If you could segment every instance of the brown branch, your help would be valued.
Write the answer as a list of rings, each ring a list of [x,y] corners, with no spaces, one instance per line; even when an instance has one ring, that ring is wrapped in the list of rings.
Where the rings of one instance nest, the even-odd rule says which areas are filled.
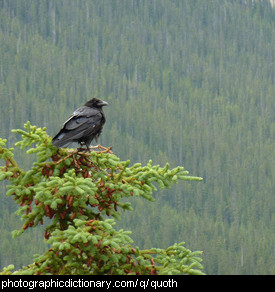
[[[89,157],[91,153],[87,152],[80,151],[84,149],[81,148],[79,148],[69,153],[68,155],[56,162],[54,163],[57,164],[58,164],[62,162],[68,158],[72,156],[75,161],[75,154],[79,154],[80,155]],[[111,152],[112,146],[108,147],[100,146],[102,145],[96,145],[98,146],[93,146],[89,148],[90,152],[93,151],[97,153],[108,153],[113,154],[112,150]],[[99,151],[95,151],[92,149],[99,149]]]

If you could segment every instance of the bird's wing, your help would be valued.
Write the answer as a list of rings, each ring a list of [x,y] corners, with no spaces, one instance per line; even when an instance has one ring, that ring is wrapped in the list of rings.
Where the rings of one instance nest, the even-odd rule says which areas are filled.
[[[69,130],[79,129],[80,130],[85,130],[85,126],[87,128],[97,124],[101,121],[102,117],[102,115],[100,111],[96,109],[85,107],[81,107],[74,112],[64,124],[64,129]]]

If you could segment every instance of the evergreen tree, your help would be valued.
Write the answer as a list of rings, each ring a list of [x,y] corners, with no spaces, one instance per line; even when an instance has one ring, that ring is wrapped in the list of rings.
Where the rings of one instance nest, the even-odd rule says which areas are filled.
[[[19,206],[17,214],[22,216],[23,225],[20,230],[13,231],[13,236],[18,236],[28,229],[35,227],[40,224],[45,226],[44,236],[50,247],[44,254],[36,256],[33,263],[12,273],[15,274],[33,274],[37,275],[46,274],[87,274],[91,275],[104,274],[202,274],[201,251],[192,252],[184,247],[184,243],[175,244],[165,249],[153,248],[144,250],[132,246],[131,232],[122,230],[114,230],[115,220],[120,218],[119,210],[132,210],[127,198],[140,196],[150,201],[154,201],[152,194],[158,187],[166,188],[180,179],[189,181],[200,180],[202,178],[189,176],[182,166],[170,170],[168,162],[163,168],[158,165],[152,165],[152,160],[144,167],[139,162],[129,167],[130,161],[122,161],[108,149],[97,145],[98,151],[84,152],[79,149],[75,150],[55,148],[51,143],[52,138],[46,134],[46,128],[40,129],[27,122],[24,129],[13,130],[14,133],[21,134],[22,140],[15,144],[22,149],[28,147],[27,154],[37,153],[36,158],[30,170],[23,170],[14,159],[13,148],[5,148],[6,140],[0,139],[0,158],[5,161],[5,166],[0,167],[0,180],[8,179],[7,196],[12,196]],[[2,274],[10,274],[15,266],[11,265],[3,270]]]

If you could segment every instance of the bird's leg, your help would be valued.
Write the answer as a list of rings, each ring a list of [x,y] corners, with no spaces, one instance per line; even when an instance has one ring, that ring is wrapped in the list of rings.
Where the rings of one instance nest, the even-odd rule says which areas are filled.
[[[86,145],[88,152],[89,150],[89,146],[84,142],[80,142],[79,145],[80,143],[80,147],[76,149],[79,151],[86,151],[86,149],[82,146]]]
[[[90,152],[90,148],[88,144],[85,144],[87,148],[87,151]]]

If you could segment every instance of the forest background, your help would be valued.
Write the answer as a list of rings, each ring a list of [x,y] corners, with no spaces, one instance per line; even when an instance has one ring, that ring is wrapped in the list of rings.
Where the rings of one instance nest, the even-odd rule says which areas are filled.
[[[164,248],[176,242],[185,241],[188,248],[203,251],[203,263],[206,274],[275,274],[274,152],[275,109],[274,62],[275,44],[274,11],[269,1],[231,0],[80,0],[37,1],[33,0],[0,0],[0,82],[1,122],[0,137],[8,139],[9,147],[20,138],[10,131],[15,128],[23,128],[24,123],[29,120],[34,125],[46,127],[49,135],[54,136],[72,111],[93,97],[99,97],[111,105],[105,109],[107,119],[99,144],[113,147],[113,152],[123,160],[145,163],[151,158],[154,164],[164,165],[168,161],[172,168],[182,164],[192,175],[203,177],[203,182],[183,182],[168,190],[157,192],[154,204],[135,198],[132,204],[135,210],[122,217],[118,227],[133,231],[132,237],[140,248],[158,247]],[[5,196],[6,186],[2,182],[0,196],[0,269],[12,263],[17,268],[32,262],[33,254],[43,252],[46,248],[41,230],[30,231],[13,240],[10,233],[20,225],[19,218],[14,214],[16,207],[12,200]],[[26,169],[31,165],[29,158],[17,152],[17,158]]]

